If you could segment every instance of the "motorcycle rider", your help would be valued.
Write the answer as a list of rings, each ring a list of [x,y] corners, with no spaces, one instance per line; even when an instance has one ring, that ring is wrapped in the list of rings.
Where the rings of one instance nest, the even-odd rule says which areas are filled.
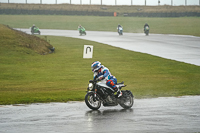
[[[81,32],[81,30],[80,29],[84,28],[80,25],[78,26],[79,32],[80,34]]]
[[[34,28],[36,27],[34,23],[33,26],[31,28],[31,32],[34,32]]]
[[[117,85],[117,80],[115,76],[111,75],[111,74],[108,68],[107,68],[102,65],[101,64],[99,61],[96,61],[92,63],[91,67],[94,74],[94,80],[98,79],[100,80],[104,80],[106,81],[106,85],[110,87],[116,92],[117,92],[118,97],[121,97],[122,95],[122,93],[120,89],[118,87],[117,89],[116,83]]]
[[[81,24],[80,26],[79,24],[78,28],[82,28]]]
[[[119,32],[119,28],[121,27],[122,29],[122,27],[119,23],[117,28],[118,30],[118,34]]]
[[[145,32],[145,27],[148,26],[149,28],[149,26],[146,22],[144,26],[144,30]]]

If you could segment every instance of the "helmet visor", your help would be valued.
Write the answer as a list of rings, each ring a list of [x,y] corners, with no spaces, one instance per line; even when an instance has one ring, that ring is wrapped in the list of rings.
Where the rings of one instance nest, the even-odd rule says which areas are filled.
[[[94,73],[95,70],[98,66],[99,65],[95,65],[91,67],[91,68]]]

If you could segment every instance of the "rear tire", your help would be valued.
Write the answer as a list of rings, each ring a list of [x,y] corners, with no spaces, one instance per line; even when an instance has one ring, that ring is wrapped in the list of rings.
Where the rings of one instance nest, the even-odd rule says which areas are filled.
[[[120,99],[119,105],[125,109],[128,109],[132,107],[134,103],[134,98],[131,92],[129,91],[122,91],[122,95],[123,94],[121,98]]]
[[[85,102],[88,107],[93,110],[98,110],[101,106],[101,101],[96,100],[95,102],[94,99],[94,92],[88,92],[85,97]]]

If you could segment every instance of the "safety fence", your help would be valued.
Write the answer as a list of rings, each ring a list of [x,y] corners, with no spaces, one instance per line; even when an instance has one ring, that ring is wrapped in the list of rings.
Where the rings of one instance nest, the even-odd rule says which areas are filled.
[[[132,17],[200,17],[200,12],[161,12],[151,13],[147,12],[143,12],[141,13],[124,13],[123,16]]]
[[[88,16],[113,16],[113,12],[107,12],[91,11],[75,11],[59,10],[34,10],[18,9],[0,9],[0,14],[13,15],[23,15],[21,14],[28,15],[73,15]]]
[[[116,16],[133,17],[200,17],[200,12],[145,12],[127,13],[119,13],[113,12],[89,11],[79,11],[61,10],[40,10],[36,9],[31,10],[25,9],[0,9],[0,14],[11,15],[47,15],[70,15],[87,16]]]

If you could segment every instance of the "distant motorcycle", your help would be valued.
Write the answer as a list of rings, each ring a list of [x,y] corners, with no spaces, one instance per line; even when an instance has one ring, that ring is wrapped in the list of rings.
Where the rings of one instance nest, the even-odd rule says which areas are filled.
[[[38,27],[33,27],[35,28],[31,29],[31,33],[34,34],[36,33],[40,35],[41,32],[40,31]]]
[[[118,31],[119,35],[123,35],[123,28],[121,27],[119,27]]]
[[[84,34],[85,36],[86,34],[86,32],[84,27],[80,27],[82,28],[78,28],[80,35]]]
[[[144,31],[146,35],[149,35],[149,30],[150,30],[149,26],[145,26],[145,27]]]
[[[102,82],[104,81],[100,82],[97,80],[90,80],[89,83],[87,90],[87,94],[85,96],[85,102],[88,107],[93,110],[98,110],[101,106],[102,103],[104,107],[109,106],[117,106],[118,104],[125,109],[128,109],[132,107],[134,103],[134,97],[131,91],[129,90],[122,90],[122,96],[118,98],[118,96],[114,94],[115,92],[112,88],[106,85],[106,83]],[[123,81],[122,83],[118,83],[116,86],[121,90],[123,86],[124,87],[126,86]]]

